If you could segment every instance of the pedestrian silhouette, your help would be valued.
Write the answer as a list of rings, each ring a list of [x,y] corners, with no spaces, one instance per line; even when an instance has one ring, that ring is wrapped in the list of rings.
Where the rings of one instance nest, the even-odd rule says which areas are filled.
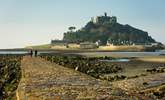
[[[33,51],[31,49],[30,51],[30,55],[32,58],[33,54]]]
[[[37,55],[38,51],[36,49],[35,51],[35,57],[37,57]]]

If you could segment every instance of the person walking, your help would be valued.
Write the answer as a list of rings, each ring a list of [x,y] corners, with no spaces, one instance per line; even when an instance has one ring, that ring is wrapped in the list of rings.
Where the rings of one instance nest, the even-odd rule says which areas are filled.
[[[37,49],[36,51],[35,49],[35,57],[37,57],[38,53]]]
[[[33,52],[31,48],[30,53],[31,58],[33,56]]]

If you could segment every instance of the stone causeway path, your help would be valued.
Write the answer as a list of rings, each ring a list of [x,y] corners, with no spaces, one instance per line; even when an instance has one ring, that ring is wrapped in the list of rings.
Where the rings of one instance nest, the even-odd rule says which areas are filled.
[[[105,81],[98,80],[92,77],[74,70],[61,66],[54,64],[43,59],[38,57],[36,58],[32,58],[29,56],[25,56],[22,61],[21,64],[22,73],[22,77],[16,93],[17,99],[18,100],[73,100],[77,99],[80,100],[85,99],[89,100],[104,99],[109,97],[110,95],[111,89],[111,85],[107,82],[103,82]]]

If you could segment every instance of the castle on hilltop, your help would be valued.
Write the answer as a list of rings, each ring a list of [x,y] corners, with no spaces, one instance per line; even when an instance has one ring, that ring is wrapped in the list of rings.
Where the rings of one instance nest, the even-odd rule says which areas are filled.
[[[117,23],[117,18],[114,16],[110,17],[112,16],[107,16],[107,13],[105,11],[104,16],[102,16],[92,17],[91,20],[93,23],[103,24],[110,23]]]

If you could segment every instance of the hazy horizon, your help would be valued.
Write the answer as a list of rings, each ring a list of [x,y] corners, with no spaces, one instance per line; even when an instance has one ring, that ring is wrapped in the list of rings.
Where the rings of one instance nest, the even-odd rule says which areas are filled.
[[[69,1],[63,0],[6,0],[0,0],[0,7],[1,5],[0,14],[0,48],[19,48],[31,45],[46,44],[50,43],[51,39],[62,39],[63,33],[67,31],[69,26],[74,26],[78,29],[84,26],[92,17],[102,15],[106,12],[111,16],[117,16],[119,23],[124,24],[128,24],[139,29],[141,29],[148,32],[150,36],[151,36],[157,41],[161,42],[165,44],[165,32],[164,28],[165,24],[165,12],[164,14],[165,8],[165,1],[161,0],[122,0],[67,0]]]

